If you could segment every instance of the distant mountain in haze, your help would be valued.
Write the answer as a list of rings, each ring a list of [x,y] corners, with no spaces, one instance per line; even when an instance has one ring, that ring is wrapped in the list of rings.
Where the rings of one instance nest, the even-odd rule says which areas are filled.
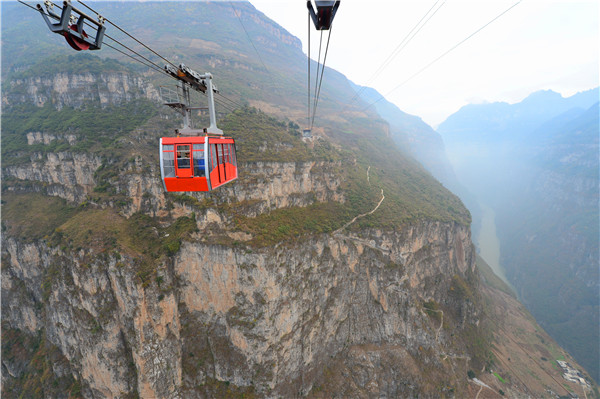
[[[492,207],[496,215],[496,226],[500,242],[501,260],[509,280],[516,288],[521,299],[545,328],[563,345],[569,349],[596,379],[600,378],[598,345],[600,337],[599,325],[598,226],[599,135],[598,116],[598,88],[566,98],[550,90],[534,93],[518,104],[497,103],[466,106],[442,123],[439,129],[458,177],[477,197],[482,204]]]
[[[459,143],[466,140],[479,141],[479,140],[504,142],[508,139],[522,139],[522,135],[532,131],[551,119],[572,109],[587,109],[598,100],[600,91],[596,88],[565,98],[560,94],[550,90],[540,91],[531,94],[521,102],[516,104],[510,104],[503,102],[467,105],[446,119],[438,128],[438,132],[442,134],[447,144],[451,145],[455,140],[451,139],[453,135],[460,135]]]

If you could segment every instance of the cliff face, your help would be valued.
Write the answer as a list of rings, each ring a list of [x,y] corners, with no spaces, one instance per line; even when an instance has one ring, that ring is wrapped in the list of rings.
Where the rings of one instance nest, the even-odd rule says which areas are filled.
[[[86,72],[60,73],[42,77],[36,76],[24,79],[16,79],[11,81],[8,90],[9,94],[2,97],[2,106],[13,106],[17,104],[28,103],[41,107],[49,104],[59,111],[65,107],[81,108],[85,104],[91,101],[97,102],[102,108],[108,105],[121,104],[140,98],[156,101],[160,100],[158,92],[147,80],[140,76],[136,76],[124,71],[116,71],[97,74]],[[88,90],[91,85],[95,90]]]
[[[397,347],[388,370],[373,366],[364,371],[372,377],[347,376],[348,383],[367,394],[382,393],[392,396],[434,391],[439,387],[427,380],[421,368],[444,375],[457,366],[466,373],[464,359],[471,358],[464,345],[451,336],[479,322],[474,298],[468,293],[456,293],[474,274],[473,254],[468,231],[463,227],[437,223],[424,223],[394,232],[374,230],[361,237],[346,234],[326,235],[255,251],[189,242],[184,243],[177,255],[159,264],[155,280],[143,284],[136,275],[136,260],[125,255],[97,253],[87,250],[69,252],[47,246],[44,242],[25,243],[12,238],[5,239],[2,278],[3,320],[14,329],[33,334],[41,330],[68,360],[87,397],[115,397],[124,392],[138,392],[141,397],[189,397],[192,393],[208,395],[223,382],[240,391],[251,391],[261,396],[309,394],[335,357],[348,358],[341,363],[350,368],[371,361],[353,354],[357,349],[371,358],[387,347]],[[425,302],[438,304],[444,320],[422,306]],[[390,379],[388,373],[404,374],[406,368],[414,370],[410,378]],[[457,357],[462,359],[441,362],[440,357]],[[450,381],[458,389],[465,389],[460,381]]]

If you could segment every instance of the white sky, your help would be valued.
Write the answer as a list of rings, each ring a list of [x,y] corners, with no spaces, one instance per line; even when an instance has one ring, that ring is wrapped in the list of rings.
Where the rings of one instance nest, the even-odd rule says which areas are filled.
[[[374,73],[433,5],[436,0],[342,0],[333,25],[327,65],[339,71],[358,84],[373,87],[404,111],[422,117],[424,121],[435,127],[466,103],[490,101],[519,102],[532,92],[543,89],[551,89],[566,96],[599,86],[599,0],[524,0],[510,11],[417,76],[402,84],[428,64],[514,4],[518,0],[440,0],[441,8],[376,79],[371,79]],[[256,8],[302,40],[305,53],[307,48],[307,8],[304,0],[249,0]],[[313,28],[311,35],[311,56],[316,59],[318,48],[318,34]]]

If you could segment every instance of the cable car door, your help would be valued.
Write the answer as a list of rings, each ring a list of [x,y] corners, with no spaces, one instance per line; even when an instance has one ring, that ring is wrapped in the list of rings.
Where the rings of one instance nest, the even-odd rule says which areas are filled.
[[[218,144],[216,145],[217,149],[217,159],[218,163],[219,175],[220,182],[225,182],[227,177],[226,176],[226,171],[225,167],[224,156],[223,146],[222,144]]]
[[[176,145],[176,173],[177,177],[192,177],[191,156],[191,144],[182,144],[180,145]]]

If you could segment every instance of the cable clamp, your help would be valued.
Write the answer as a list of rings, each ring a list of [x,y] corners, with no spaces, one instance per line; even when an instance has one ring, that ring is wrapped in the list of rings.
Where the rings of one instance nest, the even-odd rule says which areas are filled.
[[[98,22],[101,26],[102,25],[105,23],[106,19],[106,18],[100,15],[98,15]]]

